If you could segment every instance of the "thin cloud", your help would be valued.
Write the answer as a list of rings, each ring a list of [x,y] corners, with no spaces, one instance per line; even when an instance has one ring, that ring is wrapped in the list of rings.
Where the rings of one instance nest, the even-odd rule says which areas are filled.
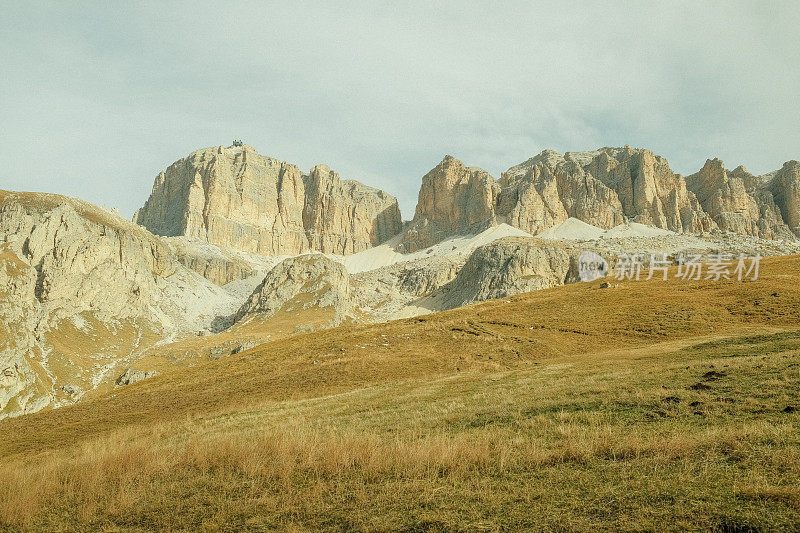
[[[558,3],[416,3],[400,9],[396,4],[238,3],[222,6],[168,3],[131,5],[19,3],[4,8],[2,45],[6,75],[0,83],[0,153],[5,165],[3,188],[58,192],[121,208],[128,216],[145,201],[156,173],[192,150],[241,138],[267,155],[295,162],[305,169],[323,161],[342,174],[398,195],[405,218],[412,216],[420,178],[448,152],[495,175],[546,148],[567,151],[626,144],[649,148],[666,157],[677,172],[694,173],[708,157],[720,157],[731,167],[745,163],[753,172],[767,172],[800,155],[800,108],[795,103],[796,87],[800,85],[800,46],[795,37],[800,11],[795,3],[681,3],[584,3],[565,7]]]

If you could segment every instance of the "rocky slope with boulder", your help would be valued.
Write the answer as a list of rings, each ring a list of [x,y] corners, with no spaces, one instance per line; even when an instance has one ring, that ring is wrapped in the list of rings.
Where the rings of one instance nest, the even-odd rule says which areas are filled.
[[[451,309],[479,301],[501,298],[515,294],[559,286],[569,282],[578,281],[577,268],[577,257],[580,252],[559,244],[542,242],[532,238],[510,237],[487,244],[475,250],[453,280],[441,288],[443,309]]]
[[[281,312],[288,313],[312,309],[330,315],[330,319],[324,324],[330,327],[338,325],[348,316],[350,305],[350,278],[344,266],[321,254],[308,254],[286,259],[273,268],[236,313],[234,323],[253,316],[269,318]]]

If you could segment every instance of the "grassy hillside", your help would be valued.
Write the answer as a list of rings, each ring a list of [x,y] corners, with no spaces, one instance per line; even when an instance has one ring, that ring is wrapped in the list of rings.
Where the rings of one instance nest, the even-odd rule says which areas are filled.
[[[728,531],[800,529],[800,257],[764,260],[761,279],[754,282],[632,281],[602,290],[598,283],[573,285],[470,306],[454,311],[377,325],[345,327],[281,339],[225,359],[167,373],[74,406],[0,422],[0,523],[9,529],[364,530],[612,530],[697,529]]]

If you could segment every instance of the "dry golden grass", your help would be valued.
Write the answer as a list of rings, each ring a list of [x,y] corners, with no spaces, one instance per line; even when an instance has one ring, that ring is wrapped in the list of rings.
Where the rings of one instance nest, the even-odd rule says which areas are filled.
[[[87,391],[84,398],[90,398],[105,394],[114,389],[113,380],[124,372],[129,365],[126,357],[154,344],[161,338],[157,325],[138,320],[128,319],[105,323],[89,312],[80,313],[81,327],[77,327],[74,322],[68,319],[61,320],[58,324],[43,335],[44,339],[52,348],[48,355],[47,365],[50,372],[58,376],[61,383],[67,383]],[[101,371],[105,371],[106,382],[96,386],[93,382]],[[62,389],[56,389],[56,398],[60,400],[69,400],[68,396]],[[44,383],[51,381],[46,377]]]
[[[794,487],[800,478],[798,417],[782,412],[800,378],[789,373],[793,360],[782,355],[789,344],[800,348],[800,333],[768,335],[741,343],[769,356],[714,356],[719,344],[597,361],[584,357],[543,362],[537,369],[414,380],[297,402],[285,402],[209,417],[198,417],[146,427],[135,425],[84,440],[78,446],[7,460],[0,475],[0,507],[11,524],[34,530],[56,524],[69,529],[133,528],[158,529],[368,529],[445,529],[542,527],[549,530],[568,523],[568,529],[649,529],[677,514],[685,527],[711,528],[730,523],[770,528],[795,526],[800,516]],[[714,391],[691,390],[712,364],[726,375],[708,383]]]
[[[254,316],[238,323],[221,333],[209,336],[195,336],[164,344],[154,344],[146,349],[143,355],[131,366],[142,370],[164,372],[173,370],[177,367],[192,366],[204,361],[215,360],[231,352],[222,351],[215,354],[215,348],[224,347],[230,350],[249,341],[259,344],[278,341],[297,334],[298,324],[321,328],[329,324],[334,317],[334,311],[330,309],[309,308],[294,310],[290,312],[280,312],[270,317]]]
[[[800,421],[796,412],[800,387],[800,259],[784,258],[764,262],[762,280],[750,283],[640,282],[606,290],[590,283],[527,294],[436,315],[371,326],[349,326],[280,340],[228,359],[172,372],[75,406],[0,423],[0,524],[20,530],[435,530],[768,530],[800,528]]]

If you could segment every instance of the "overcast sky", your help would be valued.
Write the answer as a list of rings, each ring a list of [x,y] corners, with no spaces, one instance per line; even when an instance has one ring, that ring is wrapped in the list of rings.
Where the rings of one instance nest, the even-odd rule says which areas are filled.
[[[120,3],[32,3],[8,0],[0,4],[0,189],[59,192],[120,209],[127,217],[146,200],[157,172],[196,149],[242,139],[261,153],[298,164],[303,170],[324,162],[347,178],[354,178],[398,196],[405,219],[412,216],[421,177],[448,153],[495,175],[545,149],[573,151],[628,144],[648,148],[668,159],[675,172],[693,173],[710,157],[721,157],[730,169],[742,163],[755,174],[774,170],[790,159],[800,159],[800,9],[797,2],[577,2],[566,8],[559,2],[297,2],[252,3],[241,1],[210,3],[136,2],[129,7],[109,7]]]

